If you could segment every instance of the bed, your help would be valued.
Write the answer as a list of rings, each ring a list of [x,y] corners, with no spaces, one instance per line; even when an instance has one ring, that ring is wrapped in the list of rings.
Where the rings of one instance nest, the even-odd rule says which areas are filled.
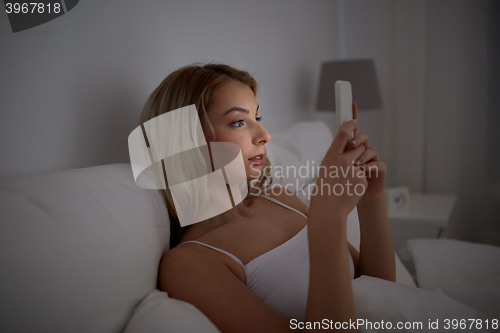
[[[159,191],[141,189],[134,183],[130,164],[122,163],[66,171],[5,181],[0,184],[0,262],[2,269],[0,277],[0,332],[218,332],[217,328],[191,304],[170,298],[167,294],[156,289],[156,278],[159,259],[169,247],[169,226],[168,215]],[[486,331],[485,323],[491,330],[493,321],[499,318],[499,248],[474,244],[464,244],[451,240],[412,240],[408,247],[408,258],[416,267],[419,289],[401,261],[397,257],[397,284],[364,276],[353,281],[357,317],[365,323],[359,330],[366,332],[391,331],[386,327],[372,327],[382,321],[394,323],[421,322],[423,326],[406,330],[420,332],[445,330],[445,319],[472,320],[467,322],[467,331]],[[266,150],[273,165],[301,167],[309,161],[319,165],[332,139],[331,131],[323,122],[302,122],[274,135]],[[309,204],[308,193],[300,190],[315,182],[312,174],[308,177],[275,177],[275,182],[296,191],[300,199]],[[359,232],[357,215],[355,209],[348,217],[348,239],[355,247],[359,247]],[[479,274],[466,274],[468,268],[459,264],[466,260]],[[437,320],[438,330],[431,327]],[[490,260],[481,263],[483,256]]]

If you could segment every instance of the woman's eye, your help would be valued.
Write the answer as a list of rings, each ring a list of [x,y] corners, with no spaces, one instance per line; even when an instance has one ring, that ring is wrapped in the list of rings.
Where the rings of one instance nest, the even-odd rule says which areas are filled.
[[[242,127],[240,126],[244,125],[244,120],[240,120],[236,121],[232,123],[231,122],[231,126],[238,127]],[[262,116],[257,116],[256,119],[257,123],[258,122],[262,121]]]
[[[243,123],[243,120],[239,120],[234,122],[231,124],[231,125],[235,127],[241,127]]]

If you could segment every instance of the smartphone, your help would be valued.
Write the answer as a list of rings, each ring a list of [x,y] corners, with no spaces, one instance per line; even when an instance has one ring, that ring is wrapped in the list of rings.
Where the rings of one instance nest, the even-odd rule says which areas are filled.
[[[347,81],[339,81],[341,80],[335,82],[335,95],[336,107],[337,129],[337,133],[341,125],[353,119],[352,100],[352,92],[351,83]],[[351,133],[349,139],[353,139],[353,133]]]

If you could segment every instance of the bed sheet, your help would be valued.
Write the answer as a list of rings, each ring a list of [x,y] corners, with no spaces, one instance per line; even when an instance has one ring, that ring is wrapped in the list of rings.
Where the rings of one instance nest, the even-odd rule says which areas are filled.
[[[412,239],[407,242],[405,253],[414,265],[419,288],[430,290],[437,290],[458,301],[468,305],[500,320],[500,247],[486,244],[473,243],[452,239]]]
[[[417,332],[445,332],[449,331],[486,332],[494,332],[495,322],[493,318],[465,304],[456,301],[441,292],[422,289],[367,276],[363,276],[353,281],[353,289],[356,309],[357,319],[366,321],[364,325],[358,327],[361,332],[392,332],[396,331]],[[406,329],[402,330],[398,329],[399,325]]]

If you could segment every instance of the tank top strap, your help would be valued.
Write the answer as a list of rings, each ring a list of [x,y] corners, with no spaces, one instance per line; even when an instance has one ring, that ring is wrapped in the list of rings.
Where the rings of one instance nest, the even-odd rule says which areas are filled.
[[[199,241],[193,240],[189,241],[187,241],[180,244],[179,245],[185,244],[188,243],[196,243],[212,249],[214,250],[222,253],[225,254],[230,257],[234,260],[242,267],[243,271],[245,271],[245,267],[241,261],[240,259],[239,259],[234,255],[224,250],[218,248]]]
[[[256,196],[264,198],[275,203],[279,205],[295,212],[296,212],[301,215],[305,218],[307,219],[307,216],[303,213],[294,208],[291,207],[281,202],[276,199],[263,195],[256,195]]]

